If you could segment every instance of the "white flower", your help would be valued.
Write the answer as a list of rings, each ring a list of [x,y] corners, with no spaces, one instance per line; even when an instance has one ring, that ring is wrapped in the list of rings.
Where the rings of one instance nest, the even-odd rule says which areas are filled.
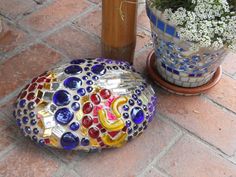
[[[177,9],[176,11],[172,11],[172,9],[166,9],[163,14],[164,18],[174,25],[178,27],[178,33],[181,39],[184,40],[193,42],[192,50],[196,50],[200,48],[204,48],[209,47],[215,50],[223,47],[224,45],[236,51],[236,12],[230,12],[230,9],[227,0],[192,0],[192,2],[195,6],[193,11],[188,11],[182,7]]]

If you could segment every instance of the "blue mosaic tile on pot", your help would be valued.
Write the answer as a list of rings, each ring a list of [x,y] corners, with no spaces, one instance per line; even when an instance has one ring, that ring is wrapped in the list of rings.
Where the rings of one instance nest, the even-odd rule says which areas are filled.
[[[189,51],[190,43],[180,40],[177,32],[178,30],[172,25],[165,23],[163,19],[155,14],[153,10],[149,6],[147,2],[146,11],[151,23],[152,34],[151,34],[154,48],[157,59],[156,60],[156,67],[159,73],[163,78],[169,82],[179,86],[186,87],[195,87],[200,86],[205,84],[213,77],[214,73],[218,67],[222,62],[224,57],[227,53],[226,49],[222,49],[217,51],[212,51],[205,49],[205,52],[197,53],[192,53]]]

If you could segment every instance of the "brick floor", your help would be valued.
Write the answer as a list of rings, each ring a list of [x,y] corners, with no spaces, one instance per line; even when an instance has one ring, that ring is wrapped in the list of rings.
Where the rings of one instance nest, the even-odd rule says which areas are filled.
[[[203,143],[199,142],[188,136],[185,136],[162,158],[155,164],[167,172],[170,176],[191,177],[197,176],[202,177],[232,177],[236,175],[236,169],[234,164],[224,159],[215,153],[205,145]]]
[[[23,0],[0,0],[0,16],[3,20],[6,27],[4,32],[0,37],[0,131],[1,135],[0,144],[0,176],[9,177],[15,176],[23,177],[46,176],[61,177],[135,177],[236,177],[236,78],[236,54],[229,53],[223,64],[224,73],[221,81],[217,86],[201,96],[189,97],[178,96],[170,94],[155,86],[159,99],[158,114],[145,133],[141,136],[119,149],[105,150],[100,153],[90,153],[58,150],[36,146],[33,142],[23,137],[13,121],[12,110],[12,103],[17,93],[30,79],[55,65],[63,62],[69,58],[92,57],[100,56],[101,12],[101,0]],[[138,27],[137,42],[134,67],[144,75],[148,75],[145,68],[146,58],[151,49],[149,21],[144,10],[138,17]]]

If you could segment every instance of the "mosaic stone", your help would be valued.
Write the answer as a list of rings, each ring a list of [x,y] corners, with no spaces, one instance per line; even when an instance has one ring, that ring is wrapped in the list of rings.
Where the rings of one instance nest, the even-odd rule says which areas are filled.
[[[22,90],[18,97],[15,105],[14,116],[16,119],[16,123],[22,131],[24,135],[30,137],[33,141],[38,143],[43,146],[47,146],[69,150],[79,150],[92,151],[98,149],[119,147],[128,141],[141,134],[147,128],[148,124],[154,117],[157,100],[154,92],[151,86],[126,62],[100,58],[93,59],[75,59],[70,62],[46,72],[35,78]],[[200,59],[194,58],[195,62]]]

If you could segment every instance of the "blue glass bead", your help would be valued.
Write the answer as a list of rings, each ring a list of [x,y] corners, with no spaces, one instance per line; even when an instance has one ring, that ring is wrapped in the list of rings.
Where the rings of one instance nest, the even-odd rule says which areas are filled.
[[[84,69],[85,71],[89,71],[89,67],[85,67]]]
[[[53,102],[58,106],[64,106],[69,104],[70,102],[70,95],[67,91],[63,90],[60,90],[56,92],[55,93],[53,97]]]
[[[93,88],[90,86],[89,85],[86,89],[88,93],[89,91],[89,93],[93,91]]]
[[[19,126],[21,126],[21,121],[22,120],[18,119],[16,121],[17,126],[21,127]]]
[[[125,68],[124,66],[120,66],[120,67],[123,71]]]
[[[92,66],[92,64],[88,64],[85,66]]]
[[[35,103],[33,102],[29,102],[28,104],[28,108],[29,110],[33,110],[35,107]]]
[[[27,124],[29,120],[28,117],[23,117],[22,120],[23,123],[26,124]]]
[[[77,101],[81,99],[80,98],[78,95],[74,95],[73,98],[73,99]]]
[[[147,125],[147,121],[144,121],[143,124],[143,126],[146,126]]]
[[[145,87],[144,89],[144,86],[141,85],[139,86],[141,91],[144,91]]]
[[[134,101],[131,99],[130,98],[129,103],[132,107],[134,105]]]
[[[81,79],[80,79],[76,77],[71,77],[67,78],[64,82],[64,86],[67,88],[73,89],[71,90],[78,89],[82,84],[82,83]]]
[[[138,99],[137,102],[137,103],[140,107],[142,104],[142,100]]]
[[[78,137],[75,135],[69,132],[65,133],[64,133],[61,138],[61,143],[62,147],[66,150],[71,150],[75,148],[79,145],[79,137]]]
[[[138,129],[138,125],[137,124],[133,127],[135,131],[136,130]]]
[[[23,110],[23,111],[26,116],[28,114],[28,110],[26,109]]]
[[[88,76],[92,76],[92,73],[91,72],[87,72],[87,73]]]
[[[32,140],[36,142],[37,142],[37,138],[34,134],[34,136],[32,136]]]
[[[113,69],[118,70],[118,67],[117,66],[113,66]]]
[[[152,104],[150,103],[149,102],[148,107],[149,112],[152,112],[153,110],[154,109]]]
[[[106,63],[111,64],[114,62],[110,59],[108,59],[107,58]]]
[[[65,73],[68,74],[69,74],[73,75],[78,74],[82,72],[82,68],[80,66],[76,65],[72,65],[68,66],[65,70]]]
[[[144,113],[142,109],[138,107],[136,107],[132,109],[131,112],[131,117],[134,123],[139,124],[143,122],[144,118]]]
[[[35,119],[33,119],[30,121],[31,125],[35,125],[37,123]]]
[[[126,69],[130,69],[130,66],[129,65],[125,65],[124,66]]]
[[[43,139],[40,139],[39,142],[40,145],[43,146],[45,144]]]
[[[89,80],[85,83],[88,85],[92,85],[94,83],[90,80]]]
[[[94,65],[91,69],[91,71],[95,74],[100,75],[104,75],[106,72],[105,66],[104,66],[100,64],[96,64],[98,65]]]
[[[77,92],[80,96],[84,96],[86,94],[86,90],[83,88],[81,88],[77,90]]]
[[[133,94],[132,97],[134,100],[137,100],[138,98],[136,94]]]
[[[146,111],[147,111],[147,106],[145,105],[143,105],[143,110]]]
[[[136,91],[135,89],[135,93],[138,95],[141,95],[141,91],[137,89]]]
[[[138,134],[137,130],[136,132],[134,132],[133,136],[137,136]]]
[[[40,131],[36,128],[34,128],[33,131],[34,134],[38,134],[39,132]]]
[[[124,113],[123,116],[125,119],[129,118],[129,114],[128,113]]]
[[[129,110],[129,106],[128,105],[124,105],[123,108],[124,111],[128,111]]]
[[[36,115],[35,114],[34,112],[30,112],[29,115],[30,118],[32,118]]]
[[[191,61],[198,62],[201,60],[200,56],[193,56],[192,59],[193,60]]]
[[[25,128],[25,132],[28,134],[32,133],[31,132],[31,128],[27,126]]]
[[[111,70],[113,68],[110,66],[105,67],[109,70]]]
[[[74,115],[68,108],[60,108],[62,109],[58,109],[55,114],[55,116],[54,114],[56,120],[59,124],[66,125],[73,119]]]
[[[81,143],[82,146],[88,146],[90,142],[89,143],[89,139],[86,138],[82,138]]]
[[[70,129],[74,131],[77,131],[80,127],[79,123],[78,122],[74,122],[70,125]]]
[[[76,59],[70,62],[72,64],[80,64],[85,63],[85,60],[83,59]]]
[[[73,102],[71,106],[74,111],[78,111],[80,108],[80,104],[78,102],[74,102],[74,104]]]
[[[93,76],[92,78],[95,82],[96,81],[99,79],[97,76]]]
[[[131,127],[129,127],[128,130],[128,134],[132,134],[132,130],[133,131]]]
[[[22,99],[24,100],[20,100],[19,105],[22,109],[26,104],[26,100]]]
[[[130,127],[132,123],[130,122],[132,121],[127,120],[126,123],[126,127]]]
[[[20,110],[17,110],[17,114],[19,117],[23,115],[23,114],[22,110],[18,109]]]
[[[88,81],[88,76],[83,76],[82,79],[86,81],[87,79]]]

